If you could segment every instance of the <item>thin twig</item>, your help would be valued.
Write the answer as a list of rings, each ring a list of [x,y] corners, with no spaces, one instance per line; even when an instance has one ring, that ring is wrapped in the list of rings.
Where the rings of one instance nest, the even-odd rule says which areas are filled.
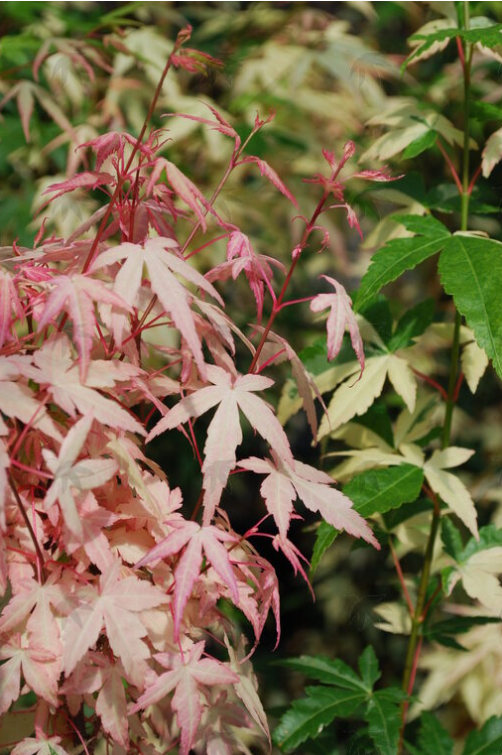
[[[23,503],[21,499],[14,481],[10,472],[8,474],[9,485],[11,489],[19,509],[26,525],[35,548],[40,566],[39,571],[40,581],[43,583],[45,579],[44,571],[45,557],[36,537],[34,530]]]

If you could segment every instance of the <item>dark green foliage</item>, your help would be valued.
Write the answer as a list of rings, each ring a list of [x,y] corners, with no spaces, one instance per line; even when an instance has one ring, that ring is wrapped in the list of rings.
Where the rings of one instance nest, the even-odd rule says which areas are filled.
[[[362,279],[355,306],[356,310],[362,312],[364,305],[371,301],[385,285],[397,279],[405,272],[414,268],[429,257],[441,251],[444,245],[450,236],[448,229],[436,219],[430,216],[398,216],[397,220],[403,224],[407,230],[415,234],[413,237],[395,239],[390,241],[372,257],[371,264],[366,274]]]
[[[305,691],[307,696],[295,701],[281,720],[273,735],[273,742],[285,752],[291,751],[307,739],[315,739],[325,727],[337,718],[355,716],[366,721],[368,734],[375,749],[375,755],[396,755],[400,726],[400,706],[404,695],[398,688],[390,688],[374,691],[373,687],[381,675],[374,649],[368,646],[360,657],[358,662],[361,678],[341,660],[330,660],[326,658],[306,656],[283,662],[288,666],[330,686],[307,687]]]

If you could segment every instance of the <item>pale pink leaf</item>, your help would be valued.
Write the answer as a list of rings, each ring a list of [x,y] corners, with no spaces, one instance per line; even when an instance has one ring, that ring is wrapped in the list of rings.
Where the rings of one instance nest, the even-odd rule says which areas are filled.
[[[138,712],[138,711],[158,702],[168,695],[176,686],[179,682],[183,670],[179,668],[173,671],[170,671],[159,676],[153,684],[140,696],[135,704],[131,706],[130,711],[131,714]]]
[[[20,684],[22,651],[12,657],[0,666],[0,715],[5,714],[12,703],[18,699],[20,692]]]
[[[85,382],[95,330],[94,303],[99,302],[106,303],[124,311],[128,310],[129,306],[117,293],[110,290],[100,281],[81,275],[70,276],[59,276],[53,279],[51,283],[54,287],[47,300],[43,311],[38,321],[38,330],[41,330],[64,310],[68,313],[73,324],[73,335],[80,359],[80,378]]]
[[[83,383],[80,378],[78,364],[72,360],[69,340],[62,334],[46,341],[33,357],[34,366],[23,364],[22,370],[25,375],[43,385],[48,385],[56,403],[71,416],[75,417],[77,409],[83,415],[93,414],[99,417],[100,422],[111,427],[146,435],[144,428],[120,403],[102,395],[95,388],[113,388],[120,377],[116,370],[117,362],[102,362],[106,369],[100,370],[98,360],[91,363],[87,380]],[[0,391],[0,409],[2,398]]]
[[[174,625],[174,639],[178,641],[184,610],[192,592],[195,583],[199,575],[202,562],[202,542],[200,532],[193,536],[178,563],[175,573],[175,587],[173,603]]]
[[[105,682],[98,695],[96,702],[96,712],[100,717],[103,728],[118,744],[127,749],[129,744],[127,715],[127,709],[124,686],[121,673],[117,667],[111,667],[107,673]]]
[[[158,435],[168,430],[173,429],[186,422],[192,417],[195,418],[200,416],[212,408],[222,400],[224,393],[219,386],[209,386],[199,390],[187,397],[183,399],[161,419],[157,425],[152,429],[147,437],[147,443]]]
[[[227,483],[229,474],[236,465],[236,448],[242,441],[242,431],[240,426],[238,406],[233,392],[223,398],[216,411],[210,424],[204,449],[204,461],[202,469],[204,476],[203,486],[204,490],[204,524],[209,524],[213,517],[215,509],[219,502],[223,491]]]
[[[325,473],[296,461],[294,467],[284,464],[278,453],[273,451],[275,466],[267,463],[265,467],[255,456],[240,462],[241,467],[272,476],[272,480],[261,488],[268,509],[273,515],[278,526],[281,538],[286,538],[292,512],[291,503],[297,495],[309,510],[320,513],[326,521],[338,529],[345,530],[351,535],[362,538],[379,550],[380,547],[370,528],[362,517],[353,509],[351,501],[344,494],[332,487],[332,480]],[[280,482],[277,477],[285,478]],[[294,496],[292,486],[296,492]]]
[[[352,301],[341,284],[330,276],[322,275],[336,290],[336,294],[319,294],[310,303],[311,311],[319,312],[329,307],[331,308],[328,318],[327,327],[328,361],[334,359],[340,351],[345,327],[348,326],[352,345],[362,370],[364,369],[364,356],[363,345],[356,319],[352,309]]]
[[[225,533],[213,526],[202,527],[201,534],[204,551],[207,558],[216,572],[228,587],[233,601],[237,606],[239,600],[238,588],[235,575],[230,561],[228,549],[222,544],[221,539],[224,538]]]
[[[65,674],[69,675],[88,650],[95,644],[100,634],[103,623],[103,615],[102,606],[98,597],[94,603],[85,603],[75,609],[66,620],[63,635],[63,662]]]
[[[181,731],[180,755],[188,755],[196,736],[202,713],[202,709],[197,689],[197,684],[192,674],[185,670],[181,676],[174,695],[172,705],[177,714],[177,721]]]
[[[240,390],[236,390],[238,403],[240,408],[254,429],[265,439],[286,464],[294,465],[294,461],[287,437],[282,427],[273,412],[264,401],[249,391]]]
[[[165,310],[169,313],[175,325],[185,339],[193,354],[202,376],[205,376],[206,366],[204,362],[200,340],[195,327],[194,316],[189,304],[190,293],[174,274],[180,275],[208,293],[222,303],[221,297],[210,283],[184,260],[177,256],[173,250],[177,245],[172,239],[159,237],[146,240],[145,245],[125,243],[103,253],[98,257],[93,266],[94,270],[110,265],[122,259],[126,259],[117,278],[115,291],[131,306],[136,306],[141,284],[143,263],[147,268],[151,286]],[[121,338],[125,325],[122,318],[119,326],[117,335]]]

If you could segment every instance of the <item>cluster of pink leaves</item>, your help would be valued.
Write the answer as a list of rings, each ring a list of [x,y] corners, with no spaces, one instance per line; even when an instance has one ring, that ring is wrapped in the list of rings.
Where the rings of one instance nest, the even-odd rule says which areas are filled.
[[[235,532],[220,504],[230,473],[265,475],[260,492],[278,530],[272,542],[305,577],[302,555],[287,537],[296,499],[336,527],[379,547],[369,527],[327,475],[293,458],[287,437],[265,395],[275,382],[261,372],[289,358],[315,438],[316,418],[313,381],[290,345],[271,326],[284,306],[286,289],[297,262],[308,245],[331,195],[350,213],[337,176],[354,149],[349,142],[340,161],[326,153],[332,176],[315,178],[323,193],[286,270],[281,262],[255,252],[248,236],[219,216],[210,200],[171,162],[158,154],[162,134],[154,132],[141,144],[127,134],[111,132],[80,147],[95,154],[95,168],[50,187],[50,201],[76,189],[101,189],[110,201],[68,239],[38,238],[34,250],[18,250],[0,268],[0,588],[5,597],[1,618],[0,714],[7,714],[25,692],[35,692],[34,736],[17,743],[13,755],[63,754],[75,744],[107,740],[116,755],[134,750],[145,755],[178,746],[181,755],[192,751],[214,755],[248,752],[242,728],[269,743],[268,727],[244,641],[218,607],[222,598],[232,602],[247,617],[257,644],[270,610],[275,616],[279,636],[279,594],[275,571],[250,542],[262,523],[242,535]],[[179,453],[193,452],[201,467],[202,492],[190,520],[184,513],[181,490],[171,488],[165,474],[146,456],[145,447],[153,437],[166,433],[183,433]],[[349,298],[339,282],[327,277],[335,292],[306,298],[314,312],[328,309],[328,357],[338,354],[346,325],[362,369],[363,349]],[[224,282],[245,275],[256,305],[255,342],[240,331],[224,308]],[[214,110],[210,119],[198,119],[233,139],[235,146],[226,176],[240,165],[253,165],[295,204],[294,198],[268,163],[247,153],[233,127]],[[270,457],[237,459],[244,416],[270,448]],[[190,258],[227,237],[227,259],[202,276]],[[193,421],[212,411],[203,451],[198,449]],[[178,346],[168,347],[154,336],[169,328],[177,334]],[[236,364],[236,337],[249,352],[248,365]],[[176,236],[179,222],[194,224],[184,245]],[[188,247],[198,231],[210,239],[191,252]],[[268,293],[272,308],[266,327],[259,327]],[[278,294],[274,290],[273,270],[284,279]],[[384,172],[365,177],[386,181]],[[254,133],[266,124],[257,118]],[[87,233],[100,223],[96,236]]]

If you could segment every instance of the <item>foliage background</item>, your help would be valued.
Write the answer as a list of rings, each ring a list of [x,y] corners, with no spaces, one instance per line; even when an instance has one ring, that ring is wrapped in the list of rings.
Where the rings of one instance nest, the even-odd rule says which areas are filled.
[[[343,142],[353,138],[366,167],[373,167],[371,147],[383,129],[366,123],[385,109],[391,97],[412,97],[430,104],[457,124],[462,121],[460,75],[454,47],[422,64],[420,79],[414,66],[401,75],[399,65],[408,53],[406,38],[431,18],[451,11],[453,3],[381,2],[276,3],[262,2],[118,2],[3,2],[0,9],[0,96],[7,93],[15,80],[33,80],[32,63],[42,44],[67,39],[90,42],[93,77],[81,60],[62,55],[40,65],[40,84],[49,99],[36,101],[26,143],[14,99],[2,104],[0,128],[0,226],[3,245],[31,246],[44,215],[57,235],[65,235],[100,206],[99,192],[90,200],[69,195],[32,218],[47,186],[82,169],[74,145],[113,128],[137,135],[178,28],[190,22],[194,29],[191,45],[220,59],[224,66],[205,77],[171,71],[162,94],[159,112],[206,113],[203,103],[216,103],[244,137],[250,132],[256,112],[276,111],[276,119],[253,141],[254,153],[268,160],[293,190],[307,216],[313,202],[301,177],[322,170],[322,147],[340,153]],[[302,653],[336,655],[352,664],[367,644],[374,645],[389,683],[400,678],[407,639],[378,630],[379,608],[398,597],[399,589],[392,565],[372,550],[354,547],[348,538],[340,538],[326,555],[315,577],[316,603],[271,550],[263,553],[277,566],[282,587],[283,639],[274,659]],[[431,150],[415,161],[388,154],[393,172],[406,176],[389,188],[356,191],[352,199],[360,215],[365,238],[362,244],[355,228],[348,229],[343,214],[330,216],[331,245],[321,258],[313,255],[294,284],[298,297],[308,293],[320,271],[335,275],[350,289],[356,286],[380,240],[404,232],[389,216],[404,209],[413,211],[433,200],[445,204],[442,219],[447,225],[452,215],[440,185],[450,183],[439,152]],[[493,371],[488,371],[475,398],[464,385],[454,423],[462,429],[462,439],[477,450],[467,466],[473,496],[479,505],[480,522],[502,524],[500,481],[502,454],[500,389]],[[249,170],[228,182],[219,201],[226,214],[252,238],[261,253],[285,257],[294,245],[297,230],[286,202]],[[209,196],[222,174],[230,149],[222,136],[186,119],[168,121],[170,158]],[[272,628],[254,656],[266,709],[278,712],[301,691],[301,678],[271,665]],[[434,260],[389,287],[396,315],[428,296],[440,299],[439,306],[448,317],[449,301],[439,291]],[[195,464],[188,450],[181,466],[168,434],[158,442],[153,455],[165,469],[173,486],[182,485],[188,500]],[[285,310],[281,326],[297,349],[310,345],[321,334],[299,307]],[[502,173],[500,166],[481,187],[479,200],[495,208],[479,221],[479,227],[501,241],[498,205]],[[262,505],[257,492],[237,476],[233,493],[240,507],[231,514],[237,529],[254,522]],[[448,726],[459,736],[470,727],[472,714],[459,687],[450,708]],[[298,414],[290,423],[293,450],[317,458],[305,420]],[[476,677],[480,699],[494,695],[493,657]],[[308,555],[315,535],[308,517],[294,528],[295,541]],[[502,674],[501,629],[489,625],[486,642]],[[502,22],[502,2],[473,3],[477,12]],[[500,61],[493,60],[491,102],[497,103],[501,97]],[[431,340],[418,356],[429,360],[438,345]],[[501,692],[489,712],[502,714]],[[235,308],[246,294],[235,285]],[[484,125],[479,121],[475,135],[482,140]],[[224,258],[223,243],[213,253]],[[390,412],[398,411],[388,396]],[[246,321],[246,308],[242,308],[242,326]]]

